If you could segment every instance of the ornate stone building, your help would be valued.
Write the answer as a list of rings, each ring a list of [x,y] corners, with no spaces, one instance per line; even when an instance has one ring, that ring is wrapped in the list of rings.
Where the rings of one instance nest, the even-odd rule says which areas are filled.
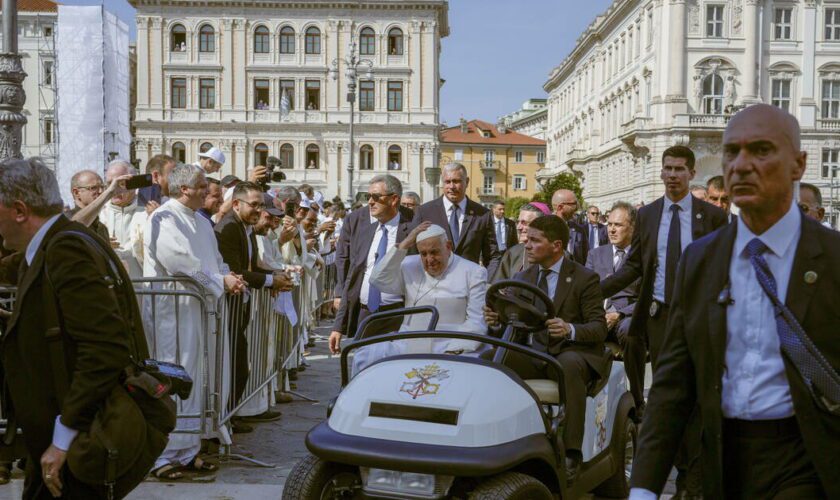
[[[136,155],[142,165],[154,154],[167,153],[182,161],[194,162],[201,149],[219,146],[228,158],[223,173],[245,177],[247,168],[264,163],[269,155],[280,159],[290,183],[309,183],[329,197],[337,195],[347,198],[347,166],[349,162],[349,106],[346,100],[347,83],[345,59],[351,38],[355,41],[360,59],[372,61],[372,79],[361,72],[356,97],[354,189],[364,191],[371,176],[388,171],[399,178],[409,188],[430,199],[433,185],[438,182],[439,70],[440,40],[448,34],[448,5],[445,0],[339,1],[262,1],[248,8],[238,1],[130,0],[137,10],[137,58]],[[335,59],[341,61],[336,81],[328,73]]]
[[[765,102],[784,107],[798,117],[803,130],[803,144],[808,153],[806,180],[820,186],[828,200],[840,192],[831,188],[831,169],[840,166],[840,4],[835,0],[778,1],[761,0],[617,0],[584,31],[570,55],[552,71],[544,87],[549,94],[547,145],[547,166],[538,176],[544,177],[569,168],[583,176],[585,201],[605,207],[618,200],[649,202],[664,193],[659,176],[661,151],[673,144],[689,145],[698,156],[696,183],[720,173],[721,135],[732,112],[751,103]]]
[[[503,116],[498,120],[502,123],[509,129],[519,133],[543,140],[545,139],[547,123],[547,99],[541,98],[533,98],[524,102],[519,110]]]

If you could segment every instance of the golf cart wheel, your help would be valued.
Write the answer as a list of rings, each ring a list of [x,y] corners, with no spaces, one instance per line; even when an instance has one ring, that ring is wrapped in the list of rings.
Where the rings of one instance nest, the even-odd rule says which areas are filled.
[[[627,415],[625,418],[625,431],[618,436],[619,442],[615,443],[614,451],[615,457],[616,469],[613,475],[593,490],[598,497],[613,498],[624,498],[628,497],[630,488],[629,485],[636,445],[636,437],[637,431],[635,422]]]
[[[551,492],[544,484],[534,477],[519,472],[506,472],[490,478],[480,483],[468,496],[468,500],[548,500],[554,498]]]
[[[358,471],[355,467],[324,461],[312,455],[308,455],[297,463],[291,471],[285,484],[282,496],[283,500],[331,500],[360,498],[361,488],[361,481]]]

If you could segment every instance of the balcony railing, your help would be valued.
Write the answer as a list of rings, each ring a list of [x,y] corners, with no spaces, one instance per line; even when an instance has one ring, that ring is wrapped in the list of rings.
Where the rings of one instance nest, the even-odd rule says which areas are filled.
[[[824,118],[818,120],[818,128],[821,130],[840,131],[840,118]]]
[[[725,127],[730,119],[730,115],[714,114],[691,114],[689,117],[689,126],[710,127]]]
[[[480,198],[496,198],[501,196],[500,190],[497,188],[482,188],[479,194]]]
[[[497,160],[486,160],[480,162],[480,166],[482,169],[491,170],[498,170],[500,167],[500,162]]]

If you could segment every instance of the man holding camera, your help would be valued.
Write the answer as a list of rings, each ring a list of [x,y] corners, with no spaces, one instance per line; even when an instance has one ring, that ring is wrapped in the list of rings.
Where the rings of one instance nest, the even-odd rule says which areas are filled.
[[[145,208],[138,205],[137,200],[136,190],[123,190],[112,197],[102,210],[100,216],[102,223],[108,230],[111,245],[133,280],[142,276],[143,254],[143,231],[147,216]],[[111,183],[117,178],[136,175],[136,169],[124,160],[113,160],[106,169],[106,182]]]

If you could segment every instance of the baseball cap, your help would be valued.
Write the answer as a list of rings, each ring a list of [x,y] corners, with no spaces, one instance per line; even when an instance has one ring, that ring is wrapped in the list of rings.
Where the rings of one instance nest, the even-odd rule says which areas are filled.
[[[225,175],[221,180],[221,185],[227,187],[235,182],[240,182],[240,180],[237,176],[233,175]]]
[[[273,216],[280,217],[284,217],[284,212],[278,208],[274,204],[274,198],[267,194],[264,194],[264,202],[265,206],[264,210]]]
[[[218,163],[224,166],[225,160],[225,155],[221,151],[221,150],[216,147],[213,147],[202,153],[199,153],[199,158],[205,157],[212,159]]]

